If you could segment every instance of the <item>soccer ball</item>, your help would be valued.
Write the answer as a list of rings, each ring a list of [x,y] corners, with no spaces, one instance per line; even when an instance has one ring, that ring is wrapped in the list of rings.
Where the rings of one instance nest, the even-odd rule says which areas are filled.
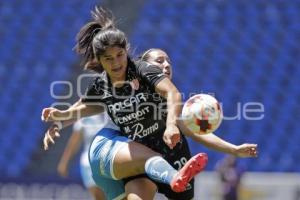
[[[201,134],[206,134],[214,132],[220,125],[222,121],[223,117],[223,114],[222,109],[219,103],[213,96],[206,94],[197,94],[188,99],[185,103],[183,107],[182,114],[182,119],[185,125],[188,129],[194,133]]]

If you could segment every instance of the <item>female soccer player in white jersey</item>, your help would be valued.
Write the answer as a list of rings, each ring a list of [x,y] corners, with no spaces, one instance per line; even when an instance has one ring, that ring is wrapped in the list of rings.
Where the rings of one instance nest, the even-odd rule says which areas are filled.
[[[84,118],[76,122],[73,126],[73,132],[69,139],[68,143],[59,162],[57,170],[59,174],[63,177],[68,176],[68,172],[69,164],[74,155],[77,154],[80,148],[81,144],[84,144],[83,149],[81,153],[80,162],[80,169],[82,181],[84,185],[88,190],[95,200],[114,200],[126,198],[125,197],[124,185],[123,182],[118,180],[114,180],[109,178],[102,177],[95,182],[92,176],[91,168],[89,162],[89,158],[88,154],[90,145],[98,131],[104,128],[108,128],[116,130],[120,129],[113,123],[106,112],[102,113],[102,114]]]

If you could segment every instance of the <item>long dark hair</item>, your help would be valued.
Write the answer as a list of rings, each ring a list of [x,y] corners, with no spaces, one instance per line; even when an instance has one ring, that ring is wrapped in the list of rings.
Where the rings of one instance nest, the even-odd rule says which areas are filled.
[[[123,48],[127,50],[129,49],[129,44],[127,40],[126,35],[120,30],[115,27],[115,23],[113,14],[109,11],[102,8],[96,6],[94,11],[91,11],[92,18],[93,20],[84,25],[79,32],[76,37],[76,44],[75,49],[77,53],[83,56],[84,61],[85,65],[85,69],[89,69],[98,72],[102,72],[103,69],[99,61],[99,57],[103,54],[108,47],[119,46],[117,47]]]

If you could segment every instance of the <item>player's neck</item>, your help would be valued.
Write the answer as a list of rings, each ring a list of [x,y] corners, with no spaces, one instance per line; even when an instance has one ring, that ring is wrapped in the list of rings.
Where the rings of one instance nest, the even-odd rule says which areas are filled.
[[[126,74],[123,75],[125,76],[115,78],[111,78],[111,82],[113,86],[119,88],[117,87],[122,87],[124,85],[126,78]]]

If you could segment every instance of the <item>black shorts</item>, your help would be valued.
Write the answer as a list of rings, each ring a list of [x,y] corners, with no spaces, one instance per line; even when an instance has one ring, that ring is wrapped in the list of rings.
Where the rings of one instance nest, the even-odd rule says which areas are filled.
[[[160,147],[162,148],[152,148],[153,150],[158,152],[162,154],[165,159],[177,170],[181,168],[185,163],[187,161],[191,158],[191,154],[188,145],[186,138],[182,136],[181,142],[172,150],[168,148],[162,140],[161,139]],[[172,190],[169,185],[162,183],[160,183],[149,178],[146,174],[141,174],[143,175],[139,175],[130,177],[123,179],[124,183],[125,184],[130,181],[135,179],[144,177],[148,178],[156,184],[158,188],[158,192],[164,194],[167,198],[175,200],[189,200],[193,198],[194,196],[194,179],[191,180],[190,184],[192,187],[185,191],[180,193],[177,193]]]

